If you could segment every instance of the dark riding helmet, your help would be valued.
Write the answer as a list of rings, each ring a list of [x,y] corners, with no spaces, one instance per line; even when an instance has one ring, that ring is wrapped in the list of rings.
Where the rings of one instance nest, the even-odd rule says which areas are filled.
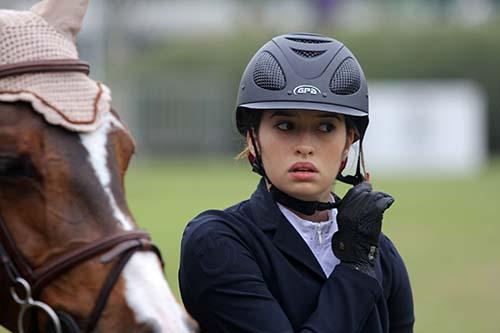
[[[276,37],[262,47],[253,57],[245,70],[240,84],[237,102],[236,120],[238,131],[244,136],[249,133],[257,156],[249,155],[250,161],[255,172],[265,177],[271,186],[270,190],[275,200],[297,211],[310,215],[317,211],[335,208],[335,204],[330,202],[304,201],[290,196],[274,186],[266,175],[261,156],[257,148],[254,130],[257,130],[263,110],[277,109],[322,111],[343,114],[346,119],[346,124],[350,124],[356,128],[356,140],[360,140],[360,149],[355,175],[344,176],[339,172],[336,179],[354,185],[366,180],[361,171],[362,149],[362,141],[368,125],[368,94],[366,78],[358,62],[348,48],[335,39],[315,34],[296,33]]]
[[[241,79],[237,101],[236,123],[239,133],[245,136],[249,128],[256,127],[260,118],[260,110],[278,109],[299,110],[316,110],[342,114],[349,118],[357,129],[359,135],[356,139],[363,138],[369,121],[368,114],[368,94],[366,78],[358,62],[349,49],[337,40],[317,34],[295,33],[275,37],[261,48],[250,61]]]

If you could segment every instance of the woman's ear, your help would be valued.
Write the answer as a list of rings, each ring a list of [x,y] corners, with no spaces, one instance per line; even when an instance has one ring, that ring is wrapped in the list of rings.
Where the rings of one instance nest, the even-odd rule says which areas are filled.
[[[349,128],[351,129],[348,129],[346,137],[346,144],[343,153],[343,159],[346,159],[348,155],[350,148],[352,145],[354,141],[356,136],[355,131],[353,128]]]
[[[74,43],[76,44],[76,38],[82,26],[84,17],[87,11],[89,0],[43,0],[35,4],[30,10],[42,17],[53,27]]]
[[[247,132],[246,137],[247,145],[249,152],[254,156],[256,156],[255,152],[255,148],[252,142],[251,136],[250,133],[251,129],[248,131]],[[255,137],[255,134],[254,135]]]

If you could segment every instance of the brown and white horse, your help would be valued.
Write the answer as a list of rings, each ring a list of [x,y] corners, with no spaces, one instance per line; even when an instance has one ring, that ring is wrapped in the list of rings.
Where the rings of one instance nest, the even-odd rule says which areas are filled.
[[[127,206],[124,190],[124,177],[134,149],[133,140],[115,112],[107,112],[102,115],[99,126],[90,131],[80,132],[51,124],[30,102],[0,102],[0,324],[13,332],[27,332],[25,325],[33,332],[103,332],[144,333],[148,332],[179,333],[195,332],[195,326],[187,314],[176,301],[164,278],[160,259],[147,235],[140,233]],[[65,31],[74,38],[79,29],[69,23],[76,18],[80,25],[84,14],[68,13],[69,21],[57,14],[65,6],[70,10],[83,4],[85,11],[88,0],[44,1],[48,14],[45,20],[59,24],[60,31]],[[48,70],[47,64],[39,63],[35,66],[30,63],[30,70]],[[26,310],[31,305],[46,312],[47,317]],[[58,65],[58,71],[70,66],[66,62]],[[33,288],[33,300],[28,298],[29,288]],[[62,321],[62,329],[57,328],[58,321]]]
[[[133,142],[120,121],[113,113],[107,114],[102,126],[92,133],[78,134],[49,124],[26,103],[0,103],[0,213],[20,252],[33,268],[40,267],[50,260],[83,246],[116,233],[137,228],[129,211],[125,199],[123,179],[134,148]],[[190,332],[188,317],[176,302],[164,278],[159,260],[153,252],[136,252],[127,263],[108,300],[98,325],[98,332]],[[112,266],[111,262],[104,265],[97,256],[80,264],[51,282],[40,295],[40,300],[52,307],[70,314],[83,328],[104,281]],[[0,265],[0,324],[17,333],[16,321],[19,309],[10,296],[7,277]]]

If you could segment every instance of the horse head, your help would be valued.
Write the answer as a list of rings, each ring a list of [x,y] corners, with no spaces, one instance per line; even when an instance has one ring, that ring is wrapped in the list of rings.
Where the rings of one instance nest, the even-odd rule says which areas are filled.
[[[25,324],[42,332],[164,332],[186,333],[195,331],[193,322],[176,301],[163,276],[161,257],[146,233],[139,231],[127,206],[124,190],[124,177],[134,149],[134,142],[126,127],[110,107],[110,92],[105,86],[88,78],[86,65],[79,60],[74,43],[88,5],[88,0],[44,0],[25,12],[0,10],[0,274],[0,324],[14,332],[22,332]],[[44,310],[35,312],[30,307]]]

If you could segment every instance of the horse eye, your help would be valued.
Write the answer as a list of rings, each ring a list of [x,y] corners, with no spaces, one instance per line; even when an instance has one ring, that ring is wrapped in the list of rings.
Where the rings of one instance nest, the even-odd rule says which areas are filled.
[[[10,173],[15,170],[19,168],[19,162],[16,158],[8,157],[0,157],[0,173],[3,174]]]
[[[15,157],[7,156],[0,156],[0,176],[16,177],[23,176],[31,177],[36,174],[32,166],[28,157],[26,156]]]

